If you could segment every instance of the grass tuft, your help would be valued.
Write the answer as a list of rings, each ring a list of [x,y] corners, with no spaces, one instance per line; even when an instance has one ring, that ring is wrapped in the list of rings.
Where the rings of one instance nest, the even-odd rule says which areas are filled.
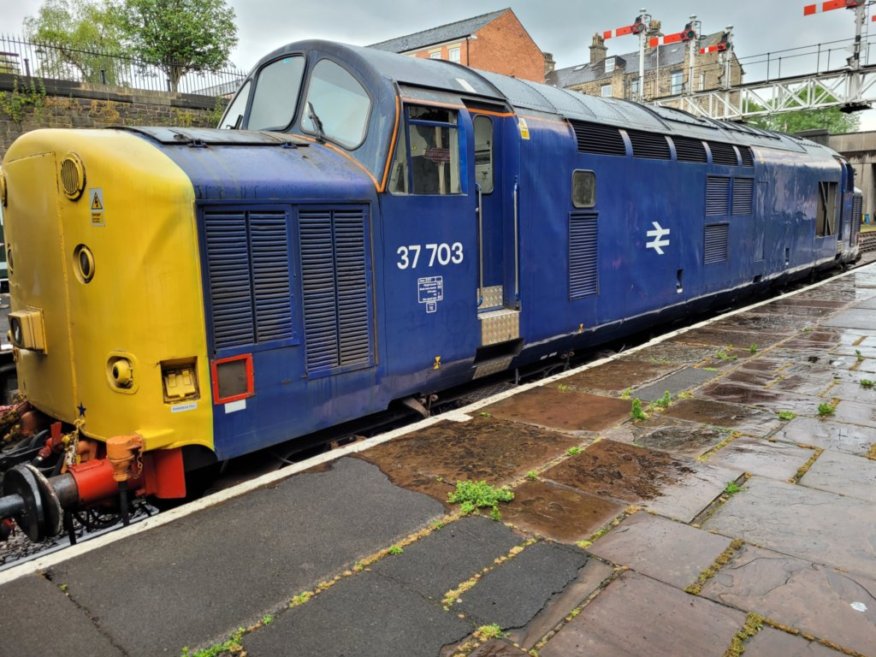
[[[477,482],[467,481],[458,481],[455,490],[448,495],[448,501],[452,504],[460,504],[460,509],[466,516],[479,508],[489,508],[498,513],[498,506],[500,502],[509,502],[514,499],[514,493],[506,488],[497,488],[482,480]]]

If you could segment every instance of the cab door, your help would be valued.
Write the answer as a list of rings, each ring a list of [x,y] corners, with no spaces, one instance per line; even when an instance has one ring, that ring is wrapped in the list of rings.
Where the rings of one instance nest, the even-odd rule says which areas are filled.
[[[480,344],[476,361],[475,378],[506,368],[520,349],[519,244],[519,188],[518,175],[519,139],[516,118],[513,114],[470,106],[473,139],[470,159],[473,163],[478,241],[478,277],[476,294]]]

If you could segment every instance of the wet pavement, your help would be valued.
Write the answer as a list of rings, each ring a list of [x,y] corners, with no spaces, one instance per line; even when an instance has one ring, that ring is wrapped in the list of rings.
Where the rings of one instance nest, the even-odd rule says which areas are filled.
[[[212,655],[426,656],[447,657],[666,657],[684,655],[727,657],[876,657],[876,389],[861,382],[876,378],[876,271],[875,266],[645,346],[603,364],[577,371],[419,428],[380,445],[355,447],[347,456],[169,524],[0,586],[0,654],[178,655],[209,647]],[[513,491],[515,498],[467,515],[447,498],[459,482],[481,481]],[[57,636],[38,631],[37,614],[63,619]]]

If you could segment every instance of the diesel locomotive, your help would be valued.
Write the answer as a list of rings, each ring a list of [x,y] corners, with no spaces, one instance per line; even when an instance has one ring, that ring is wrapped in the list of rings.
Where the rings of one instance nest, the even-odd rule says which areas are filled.
[[[124,128],[101,130],[36,130],[17,139],[4,158],[0,179],[12,304],[10,323],[20,385],[32,423],[48,431],[42,455],[64,461],[48,475],[33,464],[19,464],[5,475],[0,517],[14,517],[33,539],[61,531],[63,510],[115,496],[119,489],[168,499],[186,495],[186,472],[388,408],[391,401],[431,393],[571,349],[587,348],[763,286],[855,260],[861,203],[850,166],[835,152],[807,140],[622,100],[594,97],[461,66],[322,41],[303,41],[278,49],[258,63],[230,104],[218,129]]]

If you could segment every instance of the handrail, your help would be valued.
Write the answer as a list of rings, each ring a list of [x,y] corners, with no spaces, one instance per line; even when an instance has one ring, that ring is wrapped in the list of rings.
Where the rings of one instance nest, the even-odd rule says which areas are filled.
[[[483,231],[483,193],[480,185],[476,183],[477,197],[478,233],[479,265],[478,308],[482,305],[484,298],[484,254]]]

